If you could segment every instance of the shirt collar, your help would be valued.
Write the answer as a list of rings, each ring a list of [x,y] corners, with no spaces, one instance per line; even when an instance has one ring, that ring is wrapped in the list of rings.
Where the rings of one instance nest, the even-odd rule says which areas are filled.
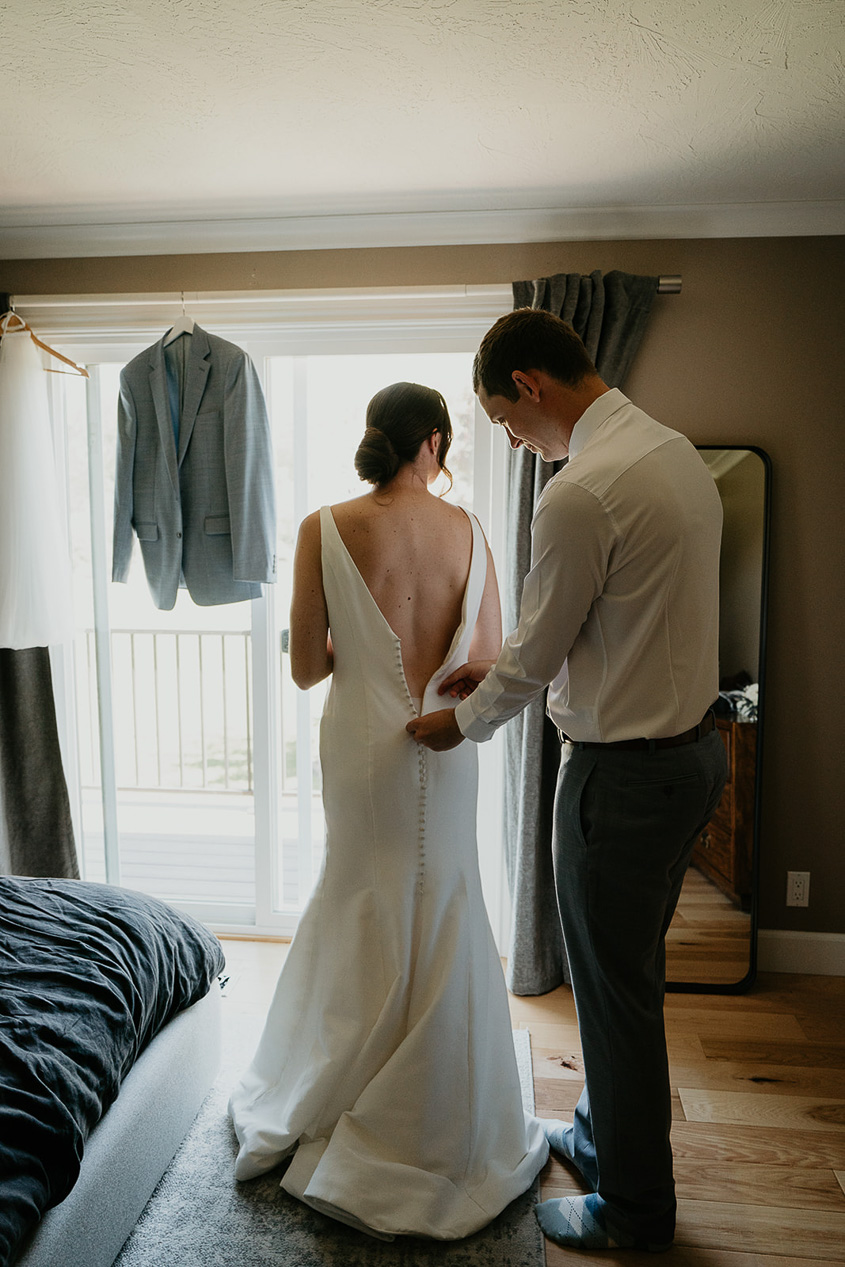
[[[578,420],[572,431],[569,444],[569,459],[575,458],[593,437],[601,425],[614,413],[624,405],[630,403],[628,398],[617,388],[611,388],[591,403]]]

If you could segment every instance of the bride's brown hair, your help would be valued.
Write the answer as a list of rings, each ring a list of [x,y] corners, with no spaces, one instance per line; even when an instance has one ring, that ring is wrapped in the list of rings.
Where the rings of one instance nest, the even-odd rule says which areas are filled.
[[[366,430],[354,458],[355,469],[361,479],[378,487],[387,483],[404,463],[415,460],[424,441],[435,431],[440,432],[440,442],[437,454],[439,465],[452,483],[452,476],[444,462],[452,439],[452,426],[444,398],[437,390],[414,383],[398,382],[382,389],[369,402],[366,413]]]

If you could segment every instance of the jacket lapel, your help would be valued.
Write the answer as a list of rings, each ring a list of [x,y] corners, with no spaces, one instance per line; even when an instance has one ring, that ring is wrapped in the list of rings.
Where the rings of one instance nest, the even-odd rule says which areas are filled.
[[[150,385],[159,431],[161,445],[166,459],[168,472],[174,489],[178,494],[179,489],[174,436],[168,401],[164,352],[164,337],[150,349]]]
[[[190,440],[199,407],[204,393],[210,367],[211,350],[206,332],[195,324],[192,335],[185,388],[183,410],[179,425],[178,465],[182,462]]]

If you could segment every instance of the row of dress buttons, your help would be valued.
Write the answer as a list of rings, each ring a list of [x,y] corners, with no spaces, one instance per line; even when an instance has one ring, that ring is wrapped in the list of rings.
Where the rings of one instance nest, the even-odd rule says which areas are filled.
[[[420,793],[418,827],[418,875],[417,886],[418,892],[422,892],[424,885],[425,859],[425,839],[427,800],[427,751],[421,744],[418,750]]]

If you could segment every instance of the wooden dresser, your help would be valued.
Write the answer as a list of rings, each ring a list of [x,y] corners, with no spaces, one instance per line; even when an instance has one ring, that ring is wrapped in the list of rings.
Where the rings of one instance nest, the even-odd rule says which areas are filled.
[[[692,863],[745,911],[750,910],[756,770],[757,722],[717,716],[717,726],[726,749],[728,761],[727,781],[722,798],[713,817],[699,838],[692,855]]]

